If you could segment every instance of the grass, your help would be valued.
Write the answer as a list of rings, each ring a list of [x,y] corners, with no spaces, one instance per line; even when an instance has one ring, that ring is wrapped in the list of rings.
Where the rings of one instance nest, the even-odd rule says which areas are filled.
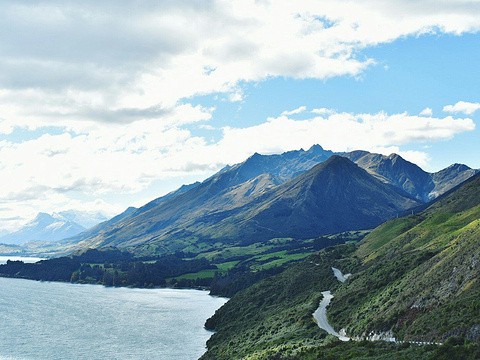
[[[341,287],[332,302],[329,314],[336,325],[347,328],[347,333],[358,336],[367,331],[382,331],[393,330],[396,338],[412,340],[433,340],[442,342],[447,333],[465,334],[473,326],[480,323],[480,304],[473,300],[480,297],[480,285],[476,280],[480,275],[480,269],[475,265],[480,259],[480,206],[454,213],[441,212],[442,208],[437,206],[435,212],[427,212],[412,218],[397,219],[381,226],[364,239],[357,253],[363,260],[363,266],[356,277]],[[406,229],[397,235],[397,229]],[[451,311],[436,311],[447,308]],[[369,255],[367,249],[374,252]],[[449,203],[449,209],[454,205]]]
[[[202,279],[213,278],[218,270],[216,269],[207,269],[209,270],[204,270],[194,273],[190,273],[181,275],[174,278],[169,278],[166,279],[167,283],[171,282],[174,279],[178,280],[185,279],[193,280],[198,279]]]
[[[289,254],[285,251],[278,252],[255,257],[252,259],[260,263],[251,266],[251,270],[263,270],[273,268],[271,267],[281,266],[287,263],[297,261],[303,259],[307,257],[313,253],[313,251],[291,254]]]
[[[211,251],[198,254],[197,258],[204,258],[215,263],[217,259],[228,259],[241,257],[250,256],[261,254],[270,251],[274,248],[274,245],[267,245],[263,243],[255,243],[248,246],[231,246],[222,248],[218,250]]]
[[[185,279],[191,280],[200,279],[204,279],[213,278],[217,272],[221,274],[226,273],[230,269],[237,265],[239,261],[232,261],[219,264],[215,264],[218,269],[208,269],[193,273],[189,273],[178,276],[174,278],[168,278],[165,281],[170,282],[174,279],[178,280]]]

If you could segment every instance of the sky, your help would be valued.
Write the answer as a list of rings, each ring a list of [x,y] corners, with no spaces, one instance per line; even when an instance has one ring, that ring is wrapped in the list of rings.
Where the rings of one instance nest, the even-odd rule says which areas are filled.
[[[52,213],[70,209],[102,212],[111,217],[130,206],[140,206],[183,185],[207,178],[226,165],[239,163],[254,153],[269,154],[310,147],[315,144],[334,151],[365,150],[384,154],[397,153],[432,173],[457,162],[480,169],[479,145],[480,97],[480,0],[393,0],[251,1],[247,0],[165,1],[132,1],[4,0],[0,4],[0,230],[13,231],[40,212]]]

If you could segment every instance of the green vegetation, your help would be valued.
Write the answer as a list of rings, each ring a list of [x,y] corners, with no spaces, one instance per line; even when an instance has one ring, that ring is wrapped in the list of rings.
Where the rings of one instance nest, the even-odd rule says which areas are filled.
[[[343,263],[347,267],[353,268],[358,265],[349,257],[355,249],[355,245],[344,245],[335,248],[331,247],[318,254],[308,257],[306,261],[294,264],[278,275],[267,278],[238,293],[225,305],[216,312],[214,316],[207,321],[206,327],[217,331],[208,342],[209,352],[201,359],[237,359],[257,354],[266,354],[273,349],[286,347],[297,348],[306,346],[311,347],[321,344],[327,339],[327,334],[317,326],[313,320],[312,314],[318,306],[322,291],[334,288],[339,285],[331,269],[331,264]]]
[[[327,249],[309,257],[306,261],[289,266],[284,272],[259,282],[235,295],[230,301],[217,311],[215,315],[207,321],[206,327],[217,331],[207,343],[208,351],[201,359],[206,360],[241,359],[258,360],[359,359],[424,359],[428,360],[445,359],[477,359],[480,353],[480,345],[465,339],[451,338],[442,346],[432,345],[420,346],[407,343],[393,343],[382,341],[358,341],[342,342],[323,331],[314,323],[312,315],[321,299],[321,291],[328,289],[334,290],[342,286],[333,275],[331,266],[343,267],[349,271],[358,270],[361,266],[360,260],[356,257],[356,245],[341,245]]]
[[[466,342],[465,344],[462,339],[447,342],[447,344],[440,346],[431,345],[421,346],[410,344],[398,344],[380,341],[376,342],[365,341],[353,342],[354,341],[346,342],[339,341],[331,337],[328,337],[323,343],[313,345],[301,343],[273,347],[261,352],[256,352],[244,358],[250,360],[334,360],[341,359],[374,360],[388,359],[399,360],[451,360],[455,359],[470,360],[478,359],[480,354],[480,347],[476,344]]]
[[[330,245],[362,239],[365,232],[348,232],[314,239],[298,240],[290,238],[275,238],[263,243],[254,243],[247,246],[235,246],[217,243],[214,251],[207,246],[201,246],[196,253],[192,250],[187,253],[180,251],[174,254],[159,256],[143,256],[137,251],[121,251],[113,247],[79,251],[69,256],[43,261],[36,264],[25,264],[21,262],[10,262],[6,265],[0,266],[0,276],[18,277],[39,280],[101,284],[109,286],[125,286],[146,287],[161,286],[184,287],[210,287],[213,294],[231,297],[237,292],[260,280],[281,272],[289,264],[300,261],[319,249]]]
[[[292,266],[277,276],[268,278],[239,293],[220,309],[206,322],[206,327],[217,331],[208,342],[208,346],[211,351],[201,359],[239,359],[255,352],[260,352],[273,347],[306,341],[312,345],[317,342],[323,340],[326,336],[312,320],[312,314],[321,299],[320,290],[325,286],[333,285],[336,281],[332,274],[322,271],[314,264],[304,262]]]
[[[238,293],[205,324],[217,331],[208,343],[208,350],[202,359],[391,359],[480,359],[480,200],[480,176],[459,189],[461,196],[456,191],[445,196],[421,214],[393,220],[377,228],[358,244],[346,244],[327,248],[288,268],[282,273],[261,281]],[[335,295],[328,309],[329,319],[336,329],[344,328],[349,336],[364,338],[374,334],[410,341],[433,341],[445,344],[420,346],[408,343],[392,343],[381,341],[351,341],[343,344],[312,325],[313,321],[311,314],[318,304],[322,290],[331,290]],[[331,270],[332,266],[353,274],[344,284],[336,281]]]
[[[480,259],[480,205],[457,213],[441,212],[445,209],[439,204],[420,215],[394,220],[381,226],[369,235],[361,244],[357,253],[363,264],[354,278],[340,288],[331,304],[329,315],[333,323],[341,327],[346,327],[347,333],[357,336],[365,335],[371,332],[379,333],[391,330],[397,339],[441,342],[453,334],[480,340],[480,284],[478,280],[480,273],[479,263]],[[391,238],[392,229],[406,229]],[[448,198],[444,200],[448,208],[452,207],[452,200]]]

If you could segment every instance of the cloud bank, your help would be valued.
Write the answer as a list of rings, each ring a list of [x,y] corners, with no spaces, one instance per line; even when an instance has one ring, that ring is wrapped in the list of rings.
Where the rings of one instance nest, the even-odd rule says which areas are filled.
[[[57,124],[65,119],[126,123],[149,118],[160,119],[181,101],[195,95],[221,92],[229,93],[232,100],[240,100],[239,81],[259,81],[278,76],[323,79],[339,76],[358,76],[376,61],[361,55],[360,50],[407,36],[434,33],[460,34],[479,31],[480,6],[477,1],[417,1],[413,3],[399,0],[386,2],[370,1],[255,1],[251,0],[131,2],[103,1],[37,1],[33,7],[31,1],[7,0],[0,4],[0,117],[18,126],[33,122],[45,125]]]

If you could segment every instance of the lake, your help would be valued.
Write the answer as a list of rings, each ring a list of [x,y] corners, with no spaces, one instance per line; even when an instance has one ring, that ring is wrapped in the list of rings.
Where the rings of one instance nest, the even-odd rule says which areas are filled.
[[[43,260],[43,258],[34,257],[30,257],[10,256],[0,256],[0,265],[2,264],[6,264],[8,260],[15,261],[21,260],[22,261],[25,263],[34,263],[38,261]]]
[[[34,281],[20,279],[0,278],[0,359],[177,359],[181,360],[198,359],[206,350],[205,343],[212,333],[204,329],[205,320],[228,300],[209,296],[208,292],[196,290],[164,289],[109,288],[98,285],[88,285]]]

